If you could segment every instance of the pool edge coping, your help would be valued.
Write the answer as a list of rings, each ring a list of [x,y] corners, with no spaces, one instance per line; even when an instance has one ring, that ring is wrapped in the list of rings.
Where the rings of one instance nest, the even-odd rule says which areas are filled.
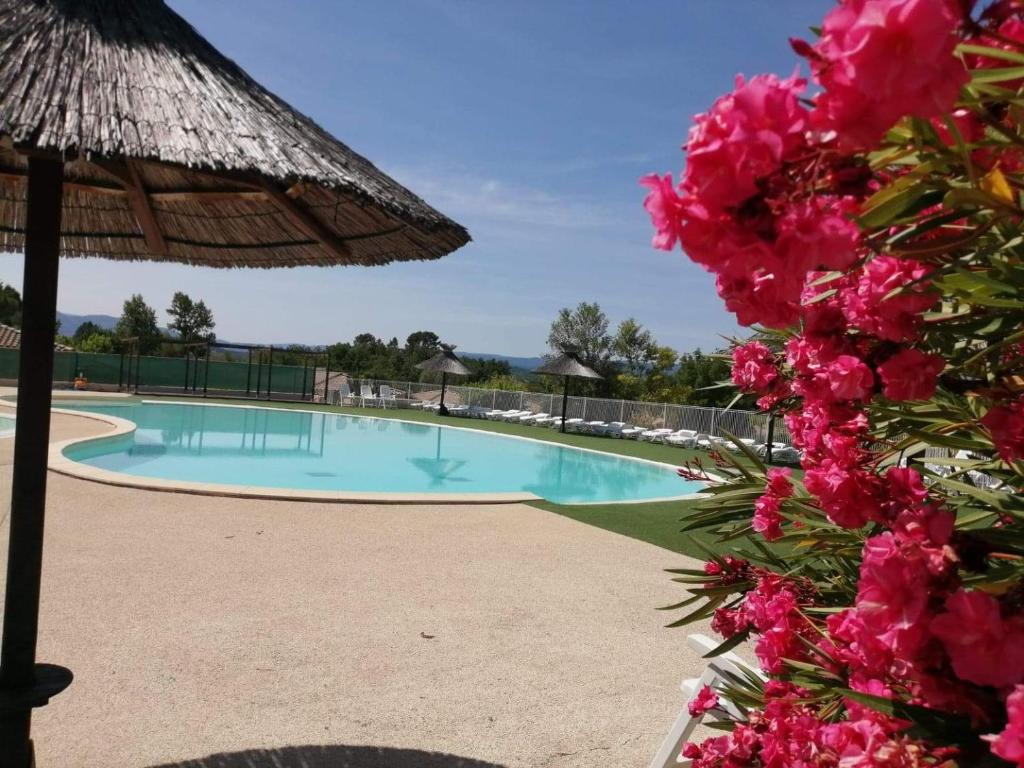
[[[195,494],[337,503],[426,504],[488,504],[542,502],[565,506],[635,505],[697,500],[706,496],[699,492],[666,497],[612,501],[555,502],[527,491],[518,492],[446,494],[352,491],[324,491],[221,484],[181,480],[168,480],[105,470],[74,461],[63,454],[65,448],[117,438],[135,431],[136,425],[127,419],[86,411],[53,408],[53,412],[92,418],[115,426],[115,432],[83,438],[76,438],[51,445],[50,468],[61,474],[115,486]],[[537,443],[654,465],[675,471],[679,465],[639,457],[625,456],[595,449],[558,443],[526,436],[490,432],[472,427],[431,423],[388,416],[387,421],[465,431]],[[245,403],[200,403],[179,400],[140,398],[141,404],[194,406],[258,410],[281,410],[263,405]],[[378,416],[299,408],[287,408],[288,412],[371,420],[382,420]],[[116,422],[122,422],[131,429],[118,431]],[[719,478],[711,476],[712,483]]]

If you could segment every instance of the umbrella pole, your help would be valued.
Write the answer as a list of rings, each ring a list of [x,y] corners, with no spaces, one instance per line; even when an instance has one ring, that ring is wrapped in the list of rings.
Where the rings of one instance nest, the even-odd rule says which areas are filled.
[[[71,683],[71,671],[60,667],[35,663],[38,625],[54,350],[63,176],[63,160],[36,156],[29,158],[23,292],[23,323],[21,340],[6,587],[0,669],[0,768],[30,768],[34,763],[30,733],[32,708],[42,706]]]
[[[561,423],[560,431],[564,434],[565,429],[567,401],[569,386],[569,378],[567,375],[564,380],[564,384],[562,404]]]
[[[448,415],[448,411],[444,404],[445,393],[446,387],[446,380],[447,374],[444,370],[442,373],[442,387],[438,414],[444,416]]]

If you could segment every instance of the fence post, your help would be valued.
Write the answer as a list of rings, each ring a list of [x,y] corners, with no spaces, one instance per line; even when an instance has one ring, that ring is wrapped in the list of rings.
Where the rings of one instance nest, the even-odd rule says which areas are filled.
[[[267,389],[267,399],[268,401],[272,399],[272,391],[271,387],[273,362],[273,347],[272,344],[269,348],[268,357]]]
[[[583,396],[582,418],[585,422],[586,420],[587,406],[588,402],[588,398],[584,397]]]
[[[668,406],[669,405],[665,404],[663,409],[663,413],[662,426],[664,429],[667,425],[667,418]]]
[[[624,422],[624,418],[625,400],[620,400],[620,416],[619,420],[620,422]]]
[[[496,395],[497,391],[496,389],[492,389],[492,400],[491,409],[494,410],[496,409]]]
[[[711,428],[709,434],[714,436],[717,428],[718,412],[718,408],[712,408],[711,421]]]

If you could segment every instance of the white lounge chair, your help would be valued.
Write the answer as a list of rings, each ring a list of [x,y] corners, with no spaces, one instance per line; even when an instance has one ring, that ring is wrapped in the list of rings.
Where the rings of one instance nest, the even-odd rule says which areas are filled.
[[[529,411],[523,410],[519,410],[506,414],[503,418],[504,421],[513,422],[518,422],[521,417],[530,415],[532,413]]]
[[[561,416],[557,415],[550,415],[536,419],[533,423],[537,425],[544,426],[549,426],[553,424],[561,422]]]
[[[371,405],[376,404],[377,398],[373,391],[372,385],[363,384],[360,388],[360,406],[365,407],[368,401]]]
[[[601,430],[607,427],[607,423],[603,421],[592,421],[586,422],[581,420],[580,422],[574,424],[571,431],[578,432],[584,434],[600,434]]]
[[[666,436],[675,432],[670,428],[656,428],[645,431],[640,435],[640,439],[645,441],[656,442],[661,441]]]
[[[597,433],[608,437],[617,438],[622,438],[622,431],[632,426],[624,422],[611,422],[602,427],[597,429]]]
[[[378,399],[382,407],[386,408],[389,402],[397,406],[397,398],[395,393],[389,385],[383,384],[379,388]]]
[[[571,431],[578,425],[583,423],[583,418],[570,418],[565,420],[566,431]],[[559,429],[562,422],[559,416],[555,421],[551,422],[550,426],[555,429]]]
[[[539,419],[544,419],[550,415],[547,413],[530,413],[519,418],[520,423],[531,424],[535,423]]]
[[[684,429],[665,436],[663,440],[665,444],[686,448],[692,448],[696,447],[697,431]]]
[[[353,395],[348,381],[343,381],[336,392],[337,404],[343,406],[347,403],[345,402],[353,399]]]
[[[638,439],[642,433],[646,431],[644,428],[632,426],[624,428],[619,432],[618,437],[629,439]]]
[[[707,684],[717,690],[719,701],[718,706],[710,712],[719,720],[745,720],[744,714],[738,707],[724,697],[719,688],[730,681],[747,680],[753,678],[766,679],[762,672],[730,651],[709,659],[707,665],[699,677],[684,679],[680,687],[684,694],[685,700],[679,714],[648,768],[689,768],[691,761],[679,757],[682,748],[691,738],[693,732],[706,715],[690,716],[689,704]],[[686,643],[695,651],[703,656],[715,649],[718,643],[703,634],[690,634]]]

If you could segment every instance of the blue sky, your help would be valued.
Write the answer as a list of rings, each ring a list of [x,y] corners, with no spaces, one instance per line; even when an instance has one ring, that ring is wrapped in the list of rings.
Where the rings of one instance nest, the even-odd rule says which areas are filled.
[[[471,231],[475,242],[441,261],[362,268],[224,271],[180,266],[65,260],[58,306],[65,312],[118,314],[125,297],[138,291],[162,313],[175,289],[206,300],[216,314],[218,336],[243,341],[329,343],[368,331],[387,338],[429,328],[464,350],[529,356],[543,352],[548,328],[559,307],[598,301],[614,322],[632,315],[653,330],[659,341],[683,351],[710,347],[738,329],[715,295],[712,278],[678,252],[667,254],[650,248],[651,232],[636,179],[648,172],[680,171],[680,146],[692,117],[731,87],[735,73],[791,72],[796,62],[786,42],[819,22],[832,3],[821,0],[647,0],[627,3],[620,0],[392,0],[381,2],[318,0],[168,0],[211,42],[269,88]],[[0,255],[0,281],[21,285],[21,256]]]

